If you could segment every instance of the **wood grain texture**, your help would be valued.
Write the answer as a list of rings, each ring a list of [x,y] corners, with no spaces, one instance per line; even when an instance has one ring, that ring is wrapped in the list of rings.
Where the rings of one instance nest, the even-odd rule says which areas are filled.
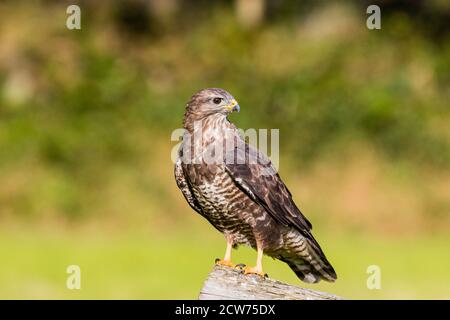
[[[342,298],[335,295],[289,285],[269,278],[262,278],[256,275],[244,275],[241,270],[217,265],[213,269],[209,274],[199,295],[199,300],[293,300],[340,300]]]

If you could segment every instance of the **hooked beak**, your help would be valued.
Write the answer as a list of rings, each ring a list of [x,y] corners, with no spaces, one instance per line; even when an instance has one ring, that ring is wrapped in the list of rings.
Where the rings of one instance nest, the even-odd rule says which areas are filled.
[[[229,105],[225,106],[226,110],[230,111],[231,112],[237,111],[238,112],[240,111],[240,107],[236,100],[234,98]]]

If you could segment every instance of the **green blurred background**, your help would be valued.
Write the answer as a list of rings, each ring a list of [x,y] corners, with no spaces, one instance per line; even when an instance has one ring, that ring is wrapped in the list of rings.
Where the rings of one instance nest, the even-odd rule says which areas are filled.
[[[241,112],[230,117],[239,128],[280,128],[280,173],[300,207],[314,225],[314,233],[339,275],[336,284],[303,285],[283,263],[265,258],[265,271],[273,278],[355,299],[428,298],[450,298],[450,103],[450,3],[446,1],[377,1],[381,8],[382,30],[366,29],[366,8],[373,1],[301,1],[263,0],[210,1],[193,0],[139,1],[0,1],[0,298],[112,298],[195,299],[216,257],[222,257],[226,245],[222,235],[189,208],[175,184],[170,153],[176,143],[169,138],[173,130],[181,126],[185,103],[193,93],[204,87],[224,87],[240,102]],[[66,267],[72,264],[81,266],[81,290],[66,289]],[[382,290],[369,290],[366,285],[368,265],[379,265],[382,273]],[[67,5],[78,4],[81,8],[81,30],[66,29]],[[251,249],[239,248],[233,260],[252,265],[256,255]]]

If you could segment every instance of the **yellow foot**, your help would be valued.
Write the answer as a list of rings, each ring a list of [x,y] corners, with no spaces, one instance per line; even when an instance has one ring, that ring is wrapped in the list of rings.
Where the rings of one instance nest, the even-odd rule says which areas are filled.
[[[263,272],[263,271],[255,267],[245,267],[244,270],[244,274],[253,274],[258,275],[264,278],[265,277],[268,275]]]
[[[217,265],[227,266],[228,267],[235,268],[235,264],[233,264],[230,260],[216,259],[215,262]]]

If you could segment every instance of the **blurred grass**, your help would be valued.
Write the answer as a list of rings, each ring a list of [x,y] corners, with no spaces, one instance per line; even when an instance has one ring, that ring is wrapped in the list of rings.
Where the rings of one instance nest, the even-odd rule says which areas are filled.
[[[196,299],[205,277],[212,267],[214,259],[223,255],[224,241],[219,233],[178,230],[167,237],[163,237],[140,233],[111,235],[101,233],[67,231],[58,236],[29,231],[25,233],[13,233],[3,232],[0,237],[0,249],[3,261],[0,267],[0,298],[51,299],[59,298],[66,299]],[[396,239],[370,238],[359,235],[349,236],[320,234],[320,239],[338,273],[339,279],[335,284],[324,283],[309,285],[300,282],[289,268],[282,263],[266,257],[264,261],[265,271],[273,278],[297,285],[337,294],[350,299],[450,299],[449,284],[450,253],[447,249],[448,237],[428,237]],[[366,286],[366,268],[373,264],[380,266],[382,274],[382,290],[368,290]],[[81,266],[81,290],[70,290],[66,288],[66,267],[72,264]],[[256,255],[252,249],[240,248],[233,253],[234,261],[253,265]]]

